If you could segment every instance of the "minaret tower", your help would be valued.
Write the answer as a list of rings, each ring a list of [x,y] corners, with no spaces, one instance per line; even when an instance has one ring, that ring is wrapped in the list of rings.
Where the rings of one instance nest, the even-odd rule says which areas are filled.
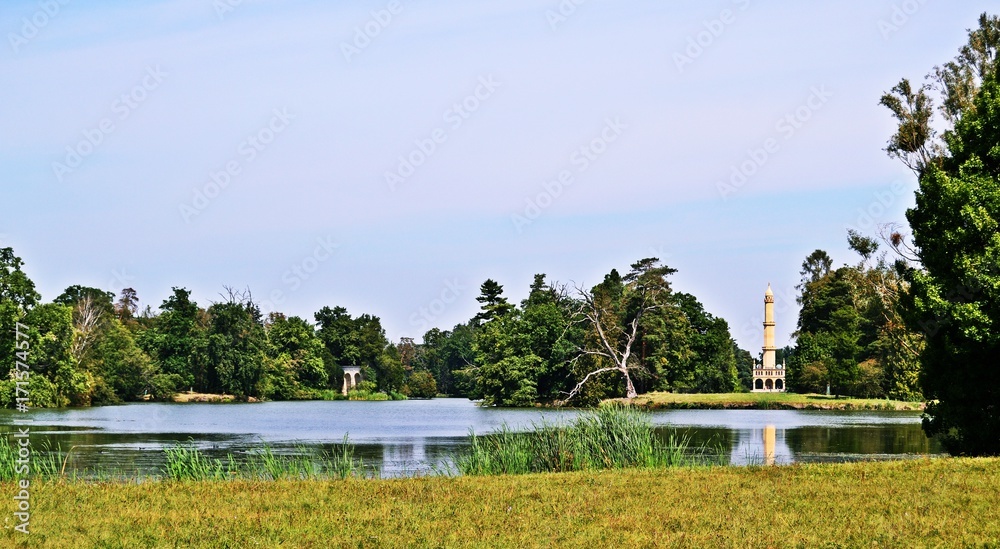
[[[764,329],[763,360],[763,369],[772,371],[775,367],[775,332],[774,309],[774,296],[769,283],[765,295],[765,312],[763,325]]]
[[[752,392],[782,392],[786,391],[785,380],[785,371],[784,364],[776,364],[774,304],[774,296],[769,283],[765,295],[764,338],[762,362],[755,364],[752,376]]]

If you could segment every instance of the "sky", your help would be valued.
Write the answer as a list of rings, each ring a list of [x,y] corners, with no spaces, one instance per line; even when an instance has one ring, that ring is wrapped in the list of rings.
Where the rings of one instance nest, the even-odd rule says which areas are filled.
[[[848,228],[874,234],[879,223],[903,222],[917,184],[913,174],[883,151],[895,124],[878,99],[904,76],[919,81],[936,65],[952,59],[986,6],[980,3],[897,0],[822,2],[743,0],[688,1],[516,0],[477,2],[450,0],[303,1],[229,0],[109,1],[37,0],[0,3],[0,176],[0,246],[12,246],[46,302],[74,283],[117,292],[131,286],[154,311],[175,287],[187,287],[202,307],[220,300],[225,287],[248,288],[264,309],[307,318],[325,305],[379,316],[391,341],[453,326],[475,315],[480,284],[489,277],[501,282],[510,301],[524,300],[536,272],[562,284],[591,287],[614,267],[624,274],[635,260],[654,256],[678,271],[671,279],[675,290],[695,294],[710,313],[726,319],[738,344],[756,354],[762,344],[763,292],[770,282],[776,295],[777,345],[790,344],[797,317],[795,299],[801,261],[814,249],[825,249],[837,266],[858,261],[845,243]]]

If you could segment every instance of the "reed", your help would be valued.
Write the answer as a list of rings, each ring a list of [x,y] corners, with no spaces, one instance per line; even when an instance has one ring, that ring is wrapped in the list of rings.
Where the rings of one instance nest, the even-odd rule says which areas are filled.
[[[185,481],[252,480],[309,480],[342,479],[363,476],[363,462],[354,457],[354,447],[345,435],[343,443],[332,453],[318,453],[304,446],[298,446],[293,454],[278,454],[264,442],[259,449],[242,460],[237,460],[231,453],[225,461],[207,457],[192,444],[178,445],[165,449],[167,462],[162,474],[167,479]]]
[[[718,461],[718,453],[707,447],[691,448],[688,438],[672,433],[665,439],[658,437],[646,414],[634,408],[610,405],[580,416],[568,425],[535,424],[529,432],[514,432],[505,424],[496,432],[482,437],[471,432],[469,436],[470,448],[456,459],[459,472],[466,475],[518,474],[632,468],[673,467],[687,465],[713,464]]]
[[[30,453],[27,459],[27,474],[20,474],[18,470],[19,466],[24,466],[24,462],[19,462],[19,446],[11,443],[8,437],[4,436],[0,438],[0,481],[11,480],[18,478],[36,478],[53,479],[61,477],[64,471],[64,466],[69,456],[58,446],[53,447],[48,440],[43,440],[39,446],[30,446]]]
[[[348,435],[345,434],[343,441],[339,448],[332,453],[326,461],[326,468],[328,475],[334,478],[343,479],[356,476],[361,476],[363,469],[363,462],[359,459],[355,459],[354,455],[355,447],[348,440]]]
[[[195,481],[212,480],[223,480],[234,476],[238,468],[231,454],[228,457],[228,467],[225,466],[221,460],[209,458],[200,452],[192,443],[188,445],[178,445],[164,449],[167,462],[164,468],[164,477],[174,480],[191,480]]]

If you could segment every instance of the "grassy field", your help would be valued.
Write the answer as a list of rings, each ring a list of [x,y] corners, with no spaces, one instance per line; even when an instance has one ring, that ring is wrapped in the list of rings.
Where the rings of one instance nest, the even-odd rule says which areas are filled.
[[[882,399],[864,399],[829,396],[817,394],[774,393],[679,394],[671,393],[645,393],[634,399],[615,399],[614,401],[626,403],[649,409],[810,409],[833,410],[877,410],[918,411],[923,409],[923,403],[898,401]]]
[[[406,547],[527,547],[538,546],[583,547],[634,546],[843,547],[878,546],[909,547],[996,546],[1000,541],[1000,459],[939,459],[917,461],[738,468],[727,467],[660,470],[639,470],[486,477],[433,477],[395,480],[162,482],[116,483],[48,482],[32,486],[30,536],[13,531],[13,517],[6,513],[0,545],[7,547]],[[0,483],[0,493],[14,495],[12,482]]]

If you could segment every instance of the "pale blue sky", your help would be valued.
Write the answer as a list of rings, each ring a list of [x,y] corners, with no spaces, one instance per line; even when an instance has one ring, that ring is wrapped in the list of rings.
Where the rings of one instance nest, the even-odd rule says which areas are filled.
[[[534,273],[587,286],[640,258],[655,255],[677,270],[675,289],[696,294],[712,313],[726,318],[743,348],[760,350],[763,288],[772,283],[778,303],[778,344],[786,344],[796,319],[794,297],[800,263],[815,248],[827,249],[838,264],[855,261],[844,244],[847,227],[872,230],[872,223],[899,220],[912,201],[913,175],[881,152],[893,123],[877,99],[903,76],[918,79],[953,56],[985,5],[971,2],[888,1],[808,2],[739,0],[691,1],[507,0],[503,2],[182,0],[154,2],[3,1],[1,5],[0,170],[0,245],[13,246],[47,301],[71,284],[136,288],[143,303],[157,307],[174,286],[187,286],[205,307],[227,286],[249,287],[266,307],[309,318],[324,304],[379,315],[391,339],[421,336],[428,327],[449,328],[476,313],[478,286],[487,276],[500,280],[512,301],[524,298]],[[727,193],[719,189],[741,165],[754,173]],[[401,169],[399,157],[411,157],[419,166]],[[216,196],[211,174],[228,183]],[[387,171],[407,176],[389,184]],[[559,174],[573,179],[559,190]]]

